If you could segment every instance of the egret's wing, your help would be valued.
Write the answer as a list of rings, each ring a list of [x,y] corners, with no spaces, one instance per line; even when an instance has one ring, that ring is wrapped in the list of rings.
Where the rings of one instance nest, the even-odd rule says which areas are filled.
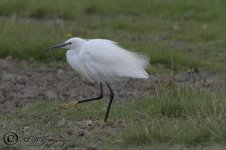
[[[128,51],[118,46],[116,43],[109,40],[96,39],[94,40],[89,40],[86,45],[85,45],[81,51],[80,55],[83,61],[83,67],[85,68],[86,72],[88,78],[103,81],[117,80],[122,77],[143,78],[148,78],[148,75],[145,69],[149,62],[147,57],[133,52]]]

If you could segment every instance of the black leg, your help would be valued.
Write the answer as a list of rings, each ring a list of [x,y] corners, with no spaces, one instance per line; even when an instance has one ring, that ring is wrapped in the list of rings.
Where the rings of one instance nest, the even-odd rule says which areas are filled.
[[[103,87],[101,81],[100,83],[100,95],[97,97],[83,100],[78,101],[78,103],[82,103],[96,100],[99,100],[103,98]]]
[[[106,84],[110,92],[110,99],[109,103],[105,117],[104,122],[106,122],[108,117],[108,116],[111,106],[114,96],[114,93],[108,82],[106,82]]]

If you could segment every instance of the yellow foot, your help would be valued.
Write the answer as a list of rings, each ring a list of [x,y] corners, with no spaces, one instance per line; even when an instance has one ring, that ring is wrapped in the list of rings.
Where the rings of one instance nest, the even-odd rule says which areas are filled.
[[[104,123],[108,125],[113,125],[115,122],[115,120],[111,119],[109,119]]]
[[[80,110],[81,110],[79,107],[79,103],[77,102],[73,102],[69,103],[66,103],[59,106],[64,109],[65,109],[73,107],[75,107]]]
[[[115,121],[112,119],[108,119],[106,122],[102,119],[98,121],[99,125],[113,125]]]

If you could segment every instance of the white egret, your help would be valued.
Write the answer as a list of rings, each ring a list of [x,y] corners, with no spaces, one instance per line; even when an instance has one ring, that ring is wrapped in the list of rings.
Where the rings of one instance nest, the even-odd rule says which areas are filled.
[[[103,39],[83,39],[75,37],[68,40],[61,44],[48,48],[48,50],[59,48],[64,48],[68,49],[66,53],[66,57],[69,64],[72,68],[86,78],[91,81],[96,81],[100,83],[100,95],[97,97],[78,101],[74,103],[70,103],[62,105],[65,108],[69,107],[76,106],[80,103],[92,101],[99,100],[103,98],[103,90],[102,83],[106,83],[107,86],[110,92],[110,99],[104,121],[106,122],[108,117],[109,112],[111,107],[112,101],[114,97],[114,93],[109,83],[114,82],[112,81],[117,81],[123,78],[148,78],[149,76],[145,69],[149,62],[148,58],[146,56],[133,52],[128,51],[119,46],[114,42],[109,40]]]

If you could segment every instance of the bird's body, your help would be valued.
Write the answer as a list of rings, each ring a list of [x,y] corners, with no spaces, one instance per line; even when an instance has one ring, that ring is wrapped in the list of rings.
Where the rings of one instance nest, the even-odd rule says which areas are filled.
[[[66,54],[67,60],[71,67],[79,73],[88,79],[101,82],[109,82],[113,81],[118,80],[125,77],[136,78],[148,78],[148,74],[144,69],[148,64],[148,60],[145,56],[139,55],[133,52],[130,52],[120,47],[114,42],[109,40],[99,39],[85,40],[76,38],[75,40],[80,42],[81,44],[76,46],[72,49],[68,50]]]
[[[87,40],[79,38],[71,38],[63,43],[49,48],[51,50],[57,48],[65,48],[69,50],[66,53],[66,57],[68,62],[72,68],[85,77],[89,80],[100,82],[100,96],[93,98],[78,101],[77,103],[67,104],[63,105],[64,109],[65,108],[77,105],[77,104],[102,99],[103,97],[103,90],[102,83],[106,83],[107,86],[110,92],[110,100],[105,118],[105,122],[107,120],[113,98],[114,98],[114,93],[109,83],[113,81],[117,81],[123,78],[148,78],[149,76],[145,69],[147,66],[149,61],[147,57],[143,55],[133,52],[128,51],[122,48],[112,41],[103,39],[91,39]]]

